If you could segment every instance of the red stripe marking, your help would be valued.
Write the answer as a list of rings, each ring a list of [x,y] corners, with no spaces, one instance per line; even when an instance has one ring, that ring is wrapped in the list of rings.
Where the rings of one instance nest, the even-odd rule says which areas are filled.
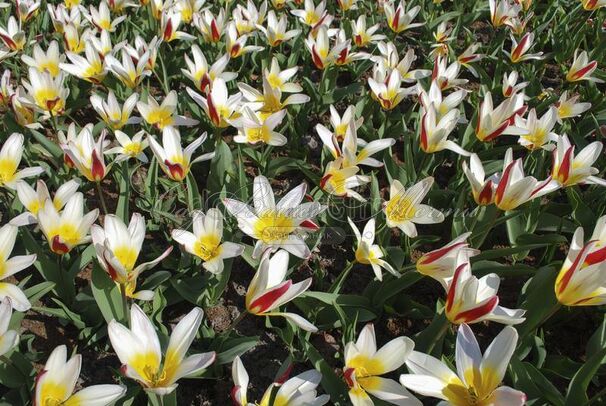
[[[479,319],[480,318],[493,311],[496,306],[498,305],[499,299],[497,296],[493,296],[493,297],[483,304],[477,307],[458,314],[455,319],[456,321],[467,322],[471,322]]]
[[[249,307],[249,311],[252,313],[258,314],[262,313],[266,311],[281,297],[288,291],[292,284],[292,280],[288,280],[287,282],[280,286],[271,289],[252,302]]]

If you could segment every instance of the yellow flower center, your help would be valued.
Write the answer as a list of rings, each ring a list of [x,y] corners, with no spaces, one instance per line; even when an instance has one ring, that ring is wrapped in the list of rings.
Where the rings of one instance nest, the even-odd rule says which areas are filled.
[[[12,159],[8,158],[3,158],[5,159],[0,159],[0,186],[4,184],[13,180],[19,163]]]
[[[131,247],[126,245],[121,246],[117,247],[113,250],[114,255],[119,262],[128,271],[132,271],[136,262],[139,253]]]
[[[59,93],[56,89],[50,88],[42,88],[35,91],[34,98],[36,103],[40,108],[53,114],[58,114],[63,110],[64,106],[64,102],[61,98]]]
[[[37,66],[40,72],[48,71],[52,77],[56,77],[59,74],[60,70],[57,62],[53,60],[47,60],[42,62]]]
[[[131,142],[123,147],[124,153],[132,157],[136,157],[142,150],[140,142]]]
[[[355,374],[356,378],[361,378],[380,375],[385,373],[385,366],[378,360],[374,358],[370,358],[363,354],[358,354],[351,359],[347,364],[347,368],[352,368],[355,370]]]
[[[265,210],[259,217],[254,226],[254,234],[256,238],[266,243],[280,242],[286,240],[288,237],[295,229],[294,223],[292,218],[284,214],[274,210]]]
[[[279,76],[273,73],[270,73],[267,77],[267,79],[270,85],[274,88],[280,88],[282,85],[282,81],[279,77]]]
[[[407,198],[399,197],[394,197],[388,202],[385,210],[387,218],[393,221],[397,222],[401,222],[405,221],[410,220],[415,216],[416,210],[411,199]]]
[[[62,223],[59,227],[54,229],[49,232],[50,240],[52,240],[55,236],[59,236],[63,241],[70,245],[75,245],[81,240],[81,236],[79,232],[77,227],[73,224],[69,223]]]
[[[203,236],[197,240],[194,246],[194,251],[196,255],[206,262],[215,258],[221,253],[220,240],[219,236],[216,234],[208,234]]]
[[[262,142],[267,143],[270,137],[269,130],[264,126],[261,127],[246,129],[246,133],[247,141],[250,143]]]
[[[147,118],[148,123],[153,125],[157,125],[159,129],[163,129],[166,125],[167,127],[173,123],[172,111],[165,108],[160,108],[152,110]]]

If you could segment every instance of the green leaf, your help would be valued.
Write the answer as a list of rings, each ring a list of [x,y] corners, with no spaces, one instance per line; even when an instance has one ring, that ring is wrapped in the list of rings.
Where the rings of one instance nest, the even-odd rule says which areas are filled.
[[[124,321],[126,320],[126,315],[123,308],[122,297],[119,287],[99,265],[95,263],[93,267],[91,285],[94,298],[106,322],[113,320]]]
[[[602,350],[596,353],[588,359],[582,367],[576,373],[570,383],[567,392],[565,406],[573,406],[584,405],[588,403],[587,389],[591,381],[601,365],[606,358],[606,346]]]

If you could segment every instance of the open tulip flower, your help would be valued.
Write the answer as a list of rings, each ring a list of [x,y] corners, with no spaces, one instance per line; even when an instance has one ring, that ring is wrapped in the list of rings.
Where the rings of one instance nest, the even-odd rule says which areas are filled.
[[[19,344],[19,334],[16,330],[9,329],[12,313],[12,302],[10,297],[4,297],[0,303],[0,356],[3,356]]]
[[[148,137],[149,144],[161,168],[170,179],[180,182],[186,178],[191,168],[194,163],[208,160],[213,158],[214,152],[203,154],[192,160],[193,153],[203,144],[206,139],[206,132],[196,139],[184,149],[181,147],[181,136],[178,130],[172,126],[168,126],[163,129],[162,136],[162,146],[151,136]]]
[[[329,26],[330,22],[326,20],[332,18],[326,10],[326,0],[321,1],[317,6],[315,6],[313,0],[304,0],[304,10],[292,10],[291,12],[294,16],[298,17],[302,24],[306,25],[311,27],[312,31],[317,27],[322,25]]]
[[[462,234],[444,246],[424,254],[416,261],[416,268],[419,273],[430,277],[440,282],[446,290],[456,270],[460,264],[469,262],[471,257],[480,253],[480,251],[469,247],[467,240],[472,233],[468,232]]]
[[[392,110],[407,96],[415,93],[416,91],[415,87],[405,88],[401,87],[402,80],[399,71],[395,69],[389,76],[387,82],[378,82],[371,78],[368,81],[371,90],[383,109],[388,110]]]
[[[602,151],[603,146],[601,142],[597,141],[592,142],[584,148],[575,156],[575,146],[571,144],[567,136],[558,137],[557,147],[553,152],[552,177],[561,187],[566,187],[581,183],[602,185],[600,186],[606,186],[606,180],[594,176],[600,172],[598,169],[592,166],[598,159]]]
[[[391,30],[396,33],[400,33],[407,30],[424,25],[424,23],[412,23],[412,22],[418,14],[421,9],[421,7],[417,5],[406,11],[406,2],[401,0],[396,8],[393,1],[386,2],[384,6],[384,10],[388,25]]]
[[[510,147],[506,152],[503,167],[503,171],[497,186],[495,194],[495,203],[498,208],[505,211],[512,210],[529,201],[557,190],[560,186],[550,176],[543,181],[539,181],[535,178],[531,176],[525,176],[522,158],[513,160],[513,152]]]
[[[302,294],[310,287],[312,282],[311,277],[305,280],[297,283],[285,279],[288,268],[289,254],[287,251],[281,250],[270,257],[270,252],[265,253],[261,261],[258,269],[251,281],[246,292],[246,308],[249,313],[258,316],[276,316],[283,317],[289,320],[297,326],[306,331],[313,332],[317,331],[316,327],[303,317],[293,313],[279,311],[278,308],[284,305]]]
[[[350,342],[344,347],[345,365],[343,369],[344,378],[349,387],[349,398],[354,406],[374,405],[369,395],[370,394],[388,403],[405,406],[419,406],[423,404],[395,381],[381,376],[399,368],[404,364],[414,348],[414,343],[409,337],[398,337],[390,341],[377,350],[374,326],[369,323],[361,331],[356,342]]]
[[[56,208],[51,200],[46,200],[43,206],[38,213],[38,223],[49,244],[51,251],[59,255],[65,255],[78,245],[90,242],[89,229],[98,216],[100,210],[96,209],[84,214],[84,200],[82,192],[77,192],[70,197],[62,211],[60,213]]]
[[[305,241],[300,234],[306,231],[316,231],[320,227],[312,221],[317,215],[324,211],[327,207],[315,202],[301,203],[305,196],[307,186],[303,183],[287,193],[276,204],[274,193],[268,180],[263,176],[258,176],[254,178],[253,193],[253,207],[234,199],[228,198],[223,199],[223,203],[228,211],[238,220],[238,227],[246,234],[256,240],[253,257],[258,257],[268,249],[275,251],[281,248],[300,258],[308,258],[311,253]]]
[[[444,221],[444,215],[438,210],[429,206],[420,203],[425,197],[433,184],[434,180],[431,176],[422,180],[406,190],[398,180],[393,181],[390,186],[390,199],[384,204],[383,208],[386,218],[387,226],[392,227],[397,227],[409,237],[413,238],[417,236],[417,230],[415,224],[432,224]]]
[[[489,0],[490,18],[492,25],[496,28],[506,25],[509,20],[517,15],[519,11],[520,7],[514,3],[508,0]]]
[[[197,104],[201,106],[213,125],[217,127],[223,128],[228,126],[228,120],[234,117],[236,109],[240,102],[242,95],[239,93],[229,96],[225,82],[221,77],[217,77],[212,83],[211,89],[206,98],[187,87],[187,92]]]
[[[14,16],[11,15],[8,20],[8,23],[5,28],[0,25],[0,38],[6,47],[12,51],[22,51],[26,43],[27,38],[25,33],[22,29],[21,25]]]
[[[371,182],[371,177],[364,175],[359,175],[360,168],[358,166],[344,165],[345,157],[340,157],[330,162],[326,166],[324,173],[320,181],[320,187],[329,194],[341,197],[351,197],[361,202],[366,202],[365,198],[355,191],[353,189]]]
[[[154,126],[161,130],[168,126],[178,127],[179,126],[193,126],[199,123],[197,120],[178,115],[176,114],[177,104],[177,93],[173,89],[159,105],[153,97],[148,97],[147,104],[141,101],[137,102],[137,108],[141,114],[142,118],[149,124]]]
[[[287,30],[288,23],[286,14],[281,14],[279,18],[278,18],[273,10],[270,10],[267,15],[267,27],[259,25],[257,27],[265,36],[268,44],[272,47],[276,47],[285,42],[297,36],[301,33],[300,29]]]
[[[103,130],[95,143],[92,133],[93,125],[87,125],[81,130],[76,139],[69,141],[66,146],[63,146],[64,153],[68,156],[70,161],[86,179],[92,182],[99,182],[105,178],[109,170],[105,163],[105,149],[108,144],[105,139],[108,130]]]
[[[211,273],[218,274],[222,272],[224,267],[224,259],[232,258],[241,255],[244,250],[244,246],[227,241],[222,242],[223,236],[223,216],[218,209],[213,208],[208,210],[205,215],[202,211],[196,210],[192,214],[193,233],[186,230],[174,229],[171,234],[172,238],[184,246],[185,250],[191,254],[196,256],[203,261],[203,267]]]
[[[600,83],[604,82],[602,80],[595,77],[591,76],[593,72],[597,69],[598,63],[596,60],[590,62],[588,55],[586,51],[582,51],[576,50],[574,55],[574,59],[571,67],[566,75],[566,80],[570,82],[575,82],[585,80]]]
[[[44,172],[43,168],[38,166],[26,168],[21,170],[18,169],[22,159],[23,153],[24,136],[19,133],[13,133],[5,141],[0,150],[0,187],[12,189],[16,188],[18,182],[25,178],[37,176]]]
[[[452,109],[439,118],[434,105],[430,104],[429,106],[421,108],[420,114],[421,118],[420,129],[420,145],[422,150],[427,153],[433,153],[447,149],[464,156],[471,155],[466,151],[452,140],[448,140],[447,138],[456,126],[460,118],[460,113],[458,109]]]
[[[316,390],[322,378],[322,374],[313,368],[290,379],[282,378],[286,381],[273,383],[265,392],[258,406],[268,406],[272,405],[281,406],[298,406],[300,405],[321,406],[327,403],[330,399],[329,395],[318,395]],[[239,356],[236,356],[232,363],[232,377],[234,384],[231,394],[232,400],[236,406],[249,406],[254,404],[248,402],[247,392],[249,381],[249,376]]]
[[[513,71],[508,74],[504,74],[503,78],[502,91],[503,96],[508,98],[513,96],[528,86],[529,82],[524,82],[518,83],[519,75],[517,71]]]
[[[515,125],[507,128],[503,134],[512,134],[519,135],[518,143],[531,150],[542,148],[549,151],[556,147],[549,141],[557,141],[558,135],[552,131],[557,121],[557,108],[551,107],[539,119],[535,109],[531,109],[526,119],[519,115],[515,115]]]
[[[600,9],[598,8],[606,7],[606,0],[581,0],[581,3],[585,11],[592,11]]]
[[[335,42],[331,48],[328,29],[325,25],[321,25],[317,31],[315,37],[311,32],[305,43],[311,55],[312,61],[317,68],[323,70],[334,64],[337,59],[343,50],[348,46],[348,42]]]
[[[37,223],[37,215],[39,211],[45,204],[46,200],[51,200],[54,206],[57,210],[61,210],[67,202],[77,191],[80,185],[80,179],[74,179],[65,183],[58,188],[53,198],[51,198],[49,191],[45,182],[38,179],[35,190],[27,183],[23,181],[18,182],[16,186],[17,195],[21,203],[27,211],[16,217],[11,220],[11,224],[18,225],[27,225]]]
[[[511,309],[500,306],[497,294],[500,282],[500,277],[493,273],[487,275],[479,279],[472,275],[470,263],[461,263],[456,269],[448,286],[445,308],[446,317],[454,324],[470,323],[476,323],[484,321],[493,321],[504,324],[518,324],[523,322],[525,311],[520,309]]]
[[[203,317],[203,310],[197,307],[192,310],[179,321],[173,330],[164,353],[161,348],[159,339],[154,326],[149,318],[135,303],[130,312],[131,329],[129,329],[115,320],[110,321],[108,328],[108,334],[113,348],[122,364],[121,370],[124,375],[140,383],[146,391],[162,396],[171,393],[176,389],[178,380],[194,375],[204,370],[214,362],[216,355],[214,351],[187,356],[187,352],[196,336]]]
[[[44,367],[37,377],[33,402],[35,406],[50,405],[83,405],[108,406],[112,404],[126,393],[126,387],[121,385],[105,384],[89,386],[73,393],[79,379],[82,361],[82,356],[78,354],[73,355],[68,361],[67,356],[67,349],[65,345],[60,345],[53,350]]]
[[[462,165],[463,171],[470,184],[474,200],[479,205],[489,205],[494,203],[496,190],[499,180],[497,173],[486,179],[485,171],[481,161],[476,154],[471,154],[469,162],[469,166],[465,160]]]
[[[171,253],[173,247],[168,247],[163,253],[154,260],[135,266],[140,254],[145,237],[146,229],[144,217],[138,213],[133,213],[128,227],[119,217],[109,214],[104,217],[104,227],[95,224],[91,228],[91,237],[97,256],[100,265],[118,285],[125,289],[126,296],[142,300],[151,300],[154,292],[146,291],[134,292],[138,275],[144,271],[154,267]]]
[[[477,138],[481,141],[491,141],[503,134],[508,128],[514,124],[516,116],[525,114],[527,108],[524,104],[524,95],[520,94],[514,95],[508,98],[495,108],[493,106],[493,102],[491,93],[487,91],[480,106],[475,132]]]
[[[591,238],[588,242],[584,244],[584,232],[582,227],[577,228],[573,236],[567,256],[555,282],[555,293],[559,302],[567,306],[592,306],[606,304],[606,249],[604,245],[606,241],[606,215],[598,219]]]
[[[131,117],[131,114],[138,101],[138,94],[134,93],[125,100],[123,105],[121,107],[113,91],[109,90],[106,101],[96,93],[89,98],[92,106],[106,124],[114,131],[122,129],[125,125],[132,124],[139,124],[142,120],[138,117]]]
[[[401,276],[389,263],[382,259],[384,255],[383,251],[379,245],[374,244],[375,234],[375,219],[370,219],[366,224],[361,234],[359,230],[350,218],[347,219],[357,240],[357,247],[355,253],[356,261],[362,264],[371,265],[376,277],[380,282],[382,279],[382,268],[393,274],[397,277]]]
[[[105,151],[105,154],[118,154],[113,162],[119,162],[133,158],[145,163],[150,162],[144,152],[144,151],[149,145],[149,138],[144,139],[142,138],[148,134],[143,130],[142,130],[134,134],[132,138],[120,130],[115,130],[114,134],[119,145]]]
[[[528,50],[532,47],[534,40],[534,33],[527,33],[521,38],[519,42],[512,36],[511,37],[512,44],[511,49],[509,56],[512,63],[517,63],[526,61],[531,60],[538,60],[543,59],[543,52],[539,52],[534,54],[527,54]]]
[[[36,254],[10,257],[16,241],[18,230],[16,226],[10,224],[6,224],[0,228],[0,281],[0,299],[10,298],[13,309],[21,312],[25,312],[31,308],[31,304],[21,288],[14,284],[4,281],[4,280],[29,267],[36,261]]]
[[[433,356],[414,351],[407,357],[406,364],[411,373],[401,375],[400,382],[409,389],[424,396],[441,399],[440,405],[449,406],[475,405],[482,406],[523,406],[526,402],[526,395],[522,392],[507,386],[499,386],[504,377],[510,360],[514,352],[518,339],[517,330],[507,325],[495,338],[483,355],[471,328],[463,323],[458,330],[456,345],[456,373],[451,370],[449,366]]]
[[[557,119],[560,124],[562,124],[563,120],[570,118],[577,117],[583,113],[591,108],[591,103],[585,102],[578,103],[580,96],[578,95],[574,95],[568,96],[568,91],[564,91],[555,106],[557,109]]]
[[[193,60],[186,54],[184,56],[188,69],[181,69],[182,73],[193,82],[197,90],[206,94],[210,90],[215,79],[220,78],[227,82],[231,81],[237,77],[237,73],[233,72],[226,72],[225,70],[230,60],[229,55],[225,54],[219,58],[209,67],[207,60],[198,45],[194,44],[191,48],[192,52]]]
[[[26,55],[25,54],[21,55],[21,60],[30,67],[34,67],[40,72],[46,71],[53,77],[59,76],[60,70],[60,64],[66,58],[60,54],[58,42],[53,41],[48,45],[47,52],[43,51],[40,45],[36,44],[33,49],[32,56]]]

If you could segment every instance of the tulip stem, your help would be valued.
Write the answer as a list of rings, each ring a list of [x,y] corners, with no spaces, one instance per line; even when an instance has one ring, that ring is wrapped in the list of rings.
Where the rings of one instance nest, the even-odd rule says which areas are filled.
[[[101,182],[97,180],[96,185],[97,191],[100,199],[103,212],[104,215],[107,215],[108,213],[107,205],[106,204],[102,189],[101,188]]]
[[[120,290],[122,299],[122,303],[125,321],[126,321],[128,325],[130,325],[129,314],[128,304],[128,300],[126,292],[126,284],[121,282],[120,286]]]

